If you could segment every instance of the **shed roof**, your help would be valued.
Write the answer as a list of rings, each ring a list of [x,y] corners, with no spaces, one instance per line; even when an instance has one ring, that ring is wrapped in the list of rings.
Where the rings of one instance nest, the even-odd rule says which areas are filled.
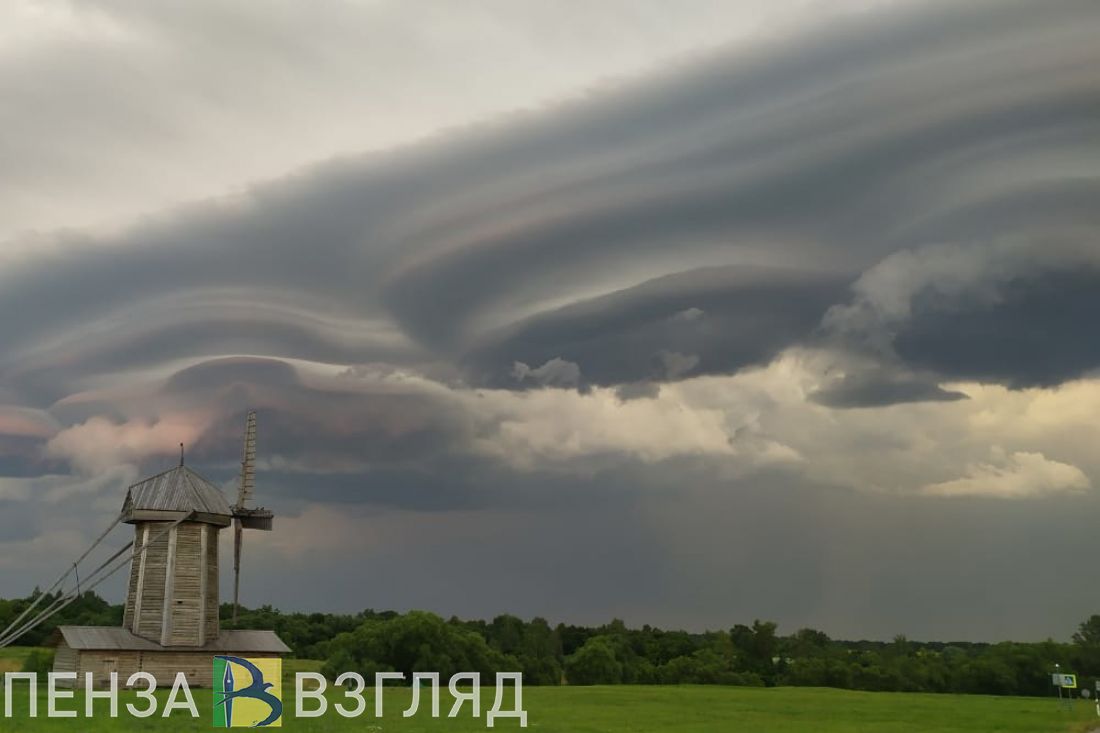
[[[172,652],[183,651],[207,652],[266,653],[286,654],[292,650],[272,631],[258,630],[225,630],[214,640],[201,647],[166,647],[119,627],[71,626],[60,626],[57,631],[67,646],[75,650],[160,651]]]
[[[196,513],[198,521],[209,521],[219,524],[228,524],[232,516],[232,510],[220,489],[215,485],[188,467],[181,465],[136,483],[129,487],[123,510],[127,523],[142,520],[171,519],[175,515]]]

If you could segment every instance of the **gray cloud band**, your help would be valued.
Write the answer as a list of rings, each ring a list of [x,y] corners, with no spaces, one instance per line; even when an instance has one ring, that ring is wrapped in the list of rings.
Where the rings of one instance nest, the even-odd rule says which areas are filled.
[[[695,374],[731,372],[767,361],[788,345],[818,343],[817,327],[829,308],[848,301],[844,288],[896,252],[942,242],[984,253],[993,269],[1000,250],[975,246],[1008,233],[1040,249],[1046,238],[1084,232],[1081,247],[1094,247],[1096,162],[1088,156],[1100,116],[1100,55],[1093,44],[1100,17],[1089,3],[1068,1],[1035,6],[999,4],[911,17],[885,26],[869,19],[822,37],[753,54],[720,54],[587,101],[462,133],[389,155],[342,159],[253,189],[236,200],[193,205],[103,241],[67,234],[0,274],[0,308],[24,315],[0,322],[0,378],[27,403],[49,404],[94,374],[187,356],[247,353],[338,363],[382,361],[416,367],[450,362],[475,383],[521,388],[537,382],[509,378],[515,361],[535,369],[556,357],[578,365],[581,383],[623,384]],[[1096,367],[1096,350],[1068,345],[1093,303],[1097,270],[1036,258],[1037,274],[1020,274],[998,302],[920,300],[897,326],[891,365],[940,378],[976,378],[1016,385],[1057,383]],[[662,370],[662,354],[680,354],[697,362],[691,369]],[[898,391],[904,399],[943,397],[932,386]],[[706,314],[689,328],[675,322],[676,313],[694,308]],[[249,293],[247,300],[218,299],[226,288]],[[1013,338],[1027,332],[1027,348],[1015,355]],[[1064,308],[1049,307],[1052,292],[1065,294]]]

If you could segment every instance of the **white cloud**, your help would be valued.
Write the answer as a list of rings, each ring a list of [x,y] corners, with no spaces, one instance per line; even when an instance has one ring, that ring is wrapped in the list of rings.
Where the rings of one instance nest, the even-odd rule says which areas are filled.
[[[193,412],[169,414],[159,420],[149,421],[137,419],[119,423],[100,417],[95,417],[61,431],[48,441],[46,449],[49,456],[68,459],[78,470],[87,474],[101,473],[121,465],[136,463],[145,457],[172,455],[180,443],[186,445],[195,443],[209,425],[214,414]]]
[[[621,454],[652,461],[679,455],[734,455],[724,414],[720,410],[692,409],[672,399],[641,399],[622,403],[612,390],[600,388],[586,394],[563,390],[542,390],[525,393],[489,392],[480,406],[483,413],[487,410],[497,425],[496,431],[479,442],[480,449],[513,464],[536,466],[607,454]]]
[[[965,476],[952,480],[923,486],[923,493],[936,496],[976,496],[1014,498],[1029,498],[1059,493],[1078,492],[1091,488],[1091,483],[1087,476],[1076,466],[1048,459],[1040,452],[1016,452],[1010,455],[998,455],[993,462],[980,463],[969,466]]]

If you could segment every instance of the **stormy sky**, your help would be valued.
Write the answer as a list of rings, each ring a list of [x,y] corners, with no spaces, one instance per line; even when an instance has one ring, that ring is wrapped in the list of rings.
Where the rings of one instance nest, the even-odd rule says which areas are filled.
[[[626,622],[705,630],[766,618],[847,638],[1062,639],[1100,606],[1096,585],[1100,479],[1100,6],[1093,0],[927,2],[875,0],[750,2],[546,1],[278,3],[205,0],[170,6],[128,0],[45,5],[22,0],[0,9],[0,597],[48,584],[118,512],[128,483],[173,465],[183,441],[190,465],[233,492],[245,411],[259,411],[258,501],[277,511],[276,532],[247,535],[243,600],[300,610],[423,609],[474,618],[508,612],[578,623]]]

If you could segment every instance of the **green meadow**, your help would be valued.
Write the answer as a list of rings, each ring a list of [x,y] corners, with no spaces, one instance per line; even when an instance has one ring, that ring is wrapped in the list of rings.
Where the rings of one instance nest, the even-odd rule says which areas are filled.
[[[760,733],[1083,733],[1100,725],[1094,705],[1080,700],[1069,710],[1060,708],[1055,699],[1006,697],[859,692],[816,688],[751,688],[708,686],[598,686],[590,687],[530,687],[523,690],[529,730],[545,733],[712,733],[722,731]],[[331,707],[343,699],[342,693],[331,693],[329,714],[319,719],[294,718],[292,673],[316,670],[320,664],[301,660],[286,660],[284,695],[288,713],[283,727],[307,733],[365,731],[376,733],[470,733],[487,730],[484,716],[492,702],[492,687],[483,689],[482,719],[471,719],[468,704],[457,719],[433,719],[424,712],[406,720],[401,713],[410,705],[411,689],[389,687],[384,694],[384,717],[372,717],[373,691],[367,690],[368,710],[361,718],[343,719]],[[60,702],[59,709],[78,711],[77,719],[45,719],[46,695],[38,694],[38,718],[28,718],[26,686],[16,684],[14,718],[0,721],[0,729],[23,731],[156,731],[167,733],[210,730],[211,691],[193,690],[200,718],[176,711],[171,717],[133,718],[125,712],[124,703],[144,704],[131,693],[120,693],[120,718],[113,720],[106,716],[106,702],[97,702],[97,716],[85,719],[83,694]],[[17,671],[27,649],[0,650],[0,670]],[[518,720],[500,719],[493,730],[519,730]],[[441,710],[445,716],[452,702],[448,693],[441,691]],[[420,706],[426,713],[431,696],[424,694]],[[160,691],[161,707],[168,696]]]
[[[6,672],[17,672],[21,670],[25,660],[32,650],[32,649],[24,647],[6,647],[0,649],[0,675]]]
[[[528,729],[548,733],[712,733],[718,731],[744,731],[748,733],[965,733],[1084,733],[1098,720],[1093,706],[1079,701],[1071,712],[1060,710],[1054,701],[1044,699],[890,693],[867,693],[814,688],[650,687],[646,686],[527,688],[523,698],[528,715]],[[471,733],[485,730],[484,714],[492,702],[491,694],[485,693],[481,720],[470,718],[468,704],[457,719],[433,719],[423,713],[407,720],[400,714],[408,705],[411,693],[406,689],[386,690],[383,719],[373,718],[370,710],[360,719],[342,719],[332,710],[322,719],[294,719],[292,710],[283,727],[305,732],[340,731],[393,731],[397,733]],[[116,721],[105,717],[105,702],[94,720],[83,719],[83,699],[80,694],[58,707],[81,712],[78,719],[27,719],[25,690],[17,690],[15,718],[0,723],[0,728],[22,731],[201,731],[210,729],[211,692],[201,689],[193,692],[201,717],[197,719],[176,711],[170,718],[135,719],[122,712]],[[497,720],[494,730],[520,730],[517,720]],[[44,715],[47,700],[40,694],[38,715]],[[440,702],[445,715],[451,700],[445,693]],[[136,701],[133,695],[122,693],[119,702]],[[420,704],[427,711],[427,698]]]

